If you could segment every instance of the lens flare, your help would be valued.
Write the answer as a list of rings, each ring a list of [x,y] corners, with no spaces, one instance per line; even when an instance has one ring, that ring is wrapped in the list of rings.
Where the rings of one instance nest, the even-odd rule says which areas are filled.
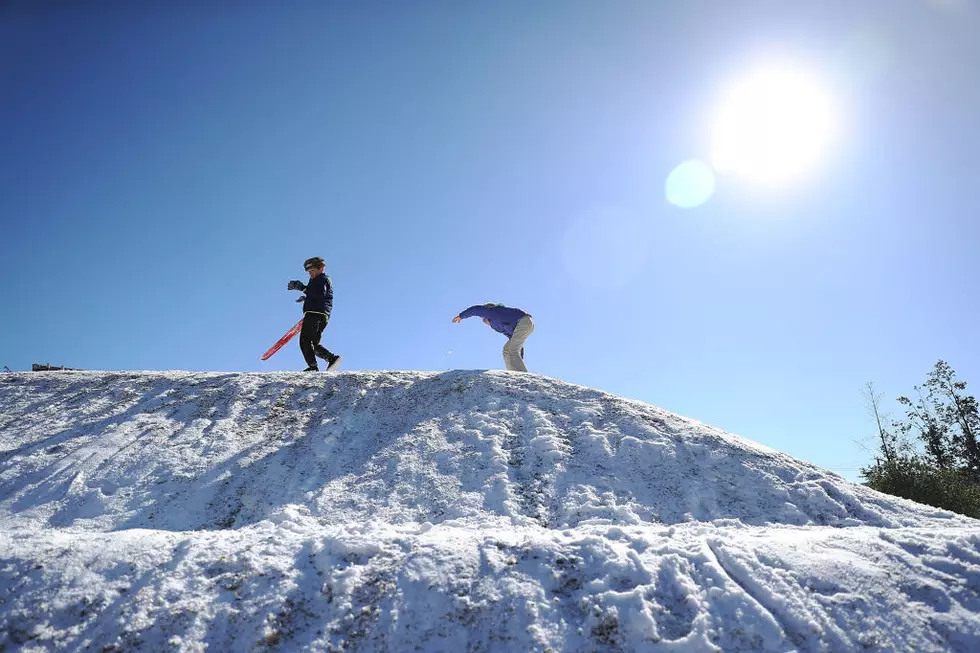
[[[708,201],[714,193],[715,187],[715,177],[713,172],[707,164],[699,160],[693,159],[681,163],[668,175],[665,185],[666,200],[677,207],[688,209],[697,207]]]

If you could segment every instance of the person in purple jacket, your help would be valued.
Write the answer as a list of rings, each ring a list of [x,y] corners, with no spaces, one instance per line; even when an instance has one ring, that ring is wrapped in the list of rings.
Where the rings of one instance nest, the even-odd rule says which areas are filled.
[[[503,349],[503,356],[505,364],[507,370],[528,372],[524,362],[523,344],[535,328],[531,315],[520,309],[508,307],[501,304],[489,303],[471,306],[452,319],[452,323],[458,323],[464,319],[475,316],[481,317],[484,323],[494,330],[507,336],[508,340]]]

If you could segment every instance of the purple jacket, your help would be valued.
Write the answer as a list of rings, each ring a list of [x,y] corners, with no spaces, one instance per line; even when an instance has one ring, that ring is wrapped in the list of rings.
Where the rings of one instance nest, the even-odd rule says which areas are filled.
[[[487,319],[492,329],[507,336],[508,338],[512,337],[517,323],[520,319],[526,316],[531,317],[528,313],[520,309],[507,307],[500,304],[486,304],[472,306],[459,314],[460,318],[464,319],[475,316]]]

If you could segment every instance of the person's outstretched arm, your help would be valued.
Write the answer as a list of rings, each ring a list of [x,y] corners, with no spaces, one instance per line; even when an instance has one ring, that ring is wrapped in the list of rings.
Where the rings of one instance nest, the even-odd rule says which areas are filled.
[[[471,317],[476,316],[486,319],[487,317],[486,307],[482,305],[475,305],[466,309],[453,318],[452,322],[457,323],[464,319]]]

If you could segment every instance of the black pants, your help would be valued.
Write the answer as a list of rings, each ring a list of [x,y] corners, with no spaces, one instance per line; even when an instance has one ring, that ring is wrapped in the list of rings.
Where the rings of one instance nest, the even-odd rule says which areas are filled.
[[[317,367],[316,356],[326,360],[333,359],[333,354],[320,344],[322,333],[327,325],[328,320],[325,315],[316,313],[305,313],[299,343],[304,358],[309,367]]]

